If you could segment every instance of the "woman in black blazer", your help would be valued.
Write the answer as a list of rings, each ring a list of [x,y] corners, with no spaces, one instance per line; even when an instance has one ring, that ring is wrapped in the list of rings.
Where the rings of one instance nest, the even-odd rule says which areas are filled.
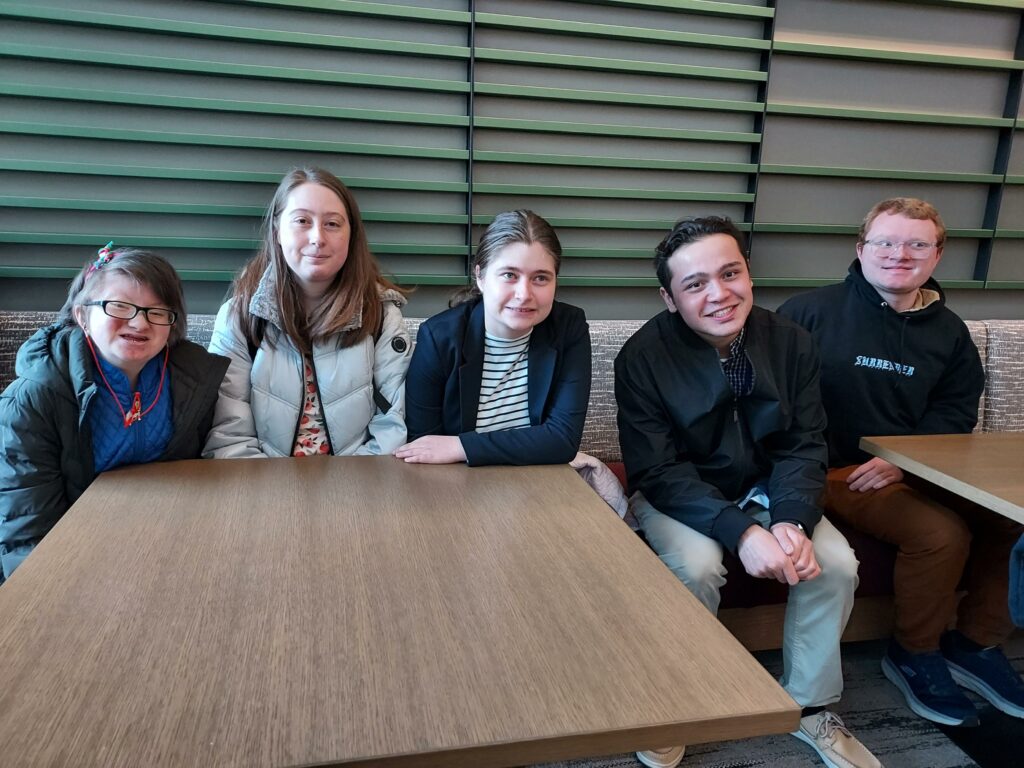
[[[473,285],[453,299],[453,307],[423,322],[406,380],[406,422],[410,440],[393,454],[411,463],[449,463],[466,461],[469,465],[505,464],[512,465],[569,463],[576,456],[582,436],[591,383],[591,348],[588,328],[583,310],[554,300],[562,246],[549,223],[532,211],[518,210],[499,214],[483,233],[472,265]]]

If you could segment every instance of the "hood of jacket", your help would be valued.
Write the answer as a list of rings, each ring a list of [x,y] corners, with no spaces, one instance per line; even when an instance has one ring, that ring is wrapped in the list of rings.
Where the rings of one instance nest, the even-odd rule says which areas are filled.
[[[908,317],[928,317],[940,313],[946,304],[944,291],[932,275],[921,287],[921,290],[934,292],[939,298],[920,309],[910,312],[898,312],[891,308],[889,304],[865,278],[860,260],[855,258],[849,267],[846,282],[851,285],[856,295],[868,303],[891,313]]]
[[[55,324],[38,329],[19,349],[16,357],[15,370],[16,376],[49,388],[56,394],[69,400],[81,402],[87,392],[94,387],[92,356],[82,331],[78,326],[64,326]]]

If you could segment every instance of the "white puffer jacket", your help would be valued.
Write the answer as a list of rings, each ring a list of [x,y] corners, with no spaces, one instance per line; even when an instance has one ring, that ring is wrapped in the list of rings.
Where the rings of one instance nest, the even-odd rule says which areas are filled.
[[[231,314],[232,299],[219,309],[209,348],[213,352],[229,357],[231,362],[221,386],[213,423],[202,455],[207,458],[241,458],[291,456],[304,396],[304,373],[302,355],[281,328],[277,304],[272,299],[274,277],[268,269],[250,303],[251,313],[268,321],[264,339],[252,360],[247,344]],[[395,291],[382,289],[379,296],[385,310],[380,336],[375,343],[372,334],[352,347],[340,348],[336,336],[313,345],[313,361],[329,438],[335,455],[376,455],[389,453],[406,441],[404,380],[411,358],[412,345],[400,310],[406,299]],[[392,406],[385,414],[375,406],[373,382]],[[361,327],[361,318],[358,314],[345,330]]]

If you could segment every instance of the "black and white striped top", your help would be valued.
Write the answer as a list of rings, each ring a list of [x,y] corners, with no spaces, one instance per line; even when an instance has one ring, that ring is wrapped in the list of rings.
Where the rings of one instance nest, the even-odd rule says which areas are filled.
[[[517,339],[502,339],[485,333],[484,356],[475,431],[480,433],[526,427],[530,426],[528,406],[528,354],[530,334]]]

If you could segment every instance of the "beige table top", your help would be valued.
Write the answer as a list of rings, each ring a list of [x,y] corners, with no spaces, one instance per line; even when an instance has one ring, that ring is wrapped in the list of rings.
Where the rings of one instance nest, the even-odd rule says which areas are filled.
[[[861,449],[889,461],[904,470],[1019,522],[1024,523],[1024,432],[989,432],[972,434],[863,437],[860,443]]]
[[[19,766],[303,766],[308,765],[505,766],[683,743],[714,741],[795,729],[799,711],[780,687],[568,467],[479,468],[406,465],[390,457],[199,461],[127,468],[102,475],[0,590],[0,745]]]

